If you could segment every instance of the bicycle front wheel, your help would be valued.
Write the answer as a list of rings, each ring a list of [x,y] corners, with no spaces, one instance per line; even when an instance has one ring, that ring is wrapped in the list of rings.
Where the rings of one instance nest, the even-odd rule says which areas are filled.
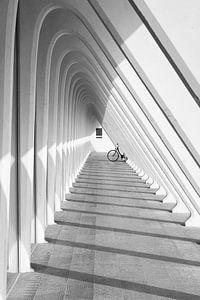
[[[119,157],[119,153],[115,150],[110,150],[107,154],[107,156],[108,160],[113,162],[117,161]]]

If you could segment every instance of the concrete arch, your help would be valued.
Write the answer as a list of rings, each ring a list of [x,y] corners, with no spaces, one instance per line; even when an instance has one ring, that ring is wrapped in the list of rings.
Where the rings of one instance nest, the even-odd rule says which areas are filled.
[[[178,60],[177,64],[186,76],[190,85],[197,95],[198,85],[193,78],[189,78],[188,65],[183,65],[174,49],[170,49],[170,44],[162,34],[162,28],[157,27],[151,12],[155,11],[160,16],[151,2],[146,8],[145,0],[135,2],[151,22],[148,29],[136,8],[129,10],[131,1],[118,0],[118,6],[113,10],[115,1],[57,0],[20,1],[17,26],[19,33],[19,51],[17,75],[19,95],[19,137],[19,171],[16,176],[19,181],[19,210],[18,214],[19,224],[19,253],[16,249],[17,262],[15,268],[21,272],[30,271],[31,243],[44,242],[46,225],[54,223],[54,213],[60,206],[92,148],[91,137],[96,127],[102,125],[114,143],[119,142],[122,149],[128,154],[130,166],[165,197],[164,202],[173,202],[176,206],[172,212],[187,212],[191,217],[185,225],[200,225],[200,212],[199,199],[200,193],[199,150],[197,123],[199,116],[199,111],[193,97],[181,80],[175,66],[169,62],[154,40],[151,30],[155,29],[158,37],[172,57]],[[0,21],[1,42],[0,53],[4,59],[0,62],[0,86],[2,93],[0,97],[0,200],[0,223],[5,224],[0,228],[4,241],[0,262],[3,272],[0,282],[3,297],[5,296],[7,261],[8,254],[9,202],[11,157],[12,113],[13,89],[14,41],[18,1],[3,1],[0,5],[2,9]],[[193,112],[191,122],[187,125],[186,110]],[[118,22],[123,4],[123,14],[128,17]],[[181,98],[186,109],[182,111]],[[191,63],[194,73],[194,78],[197,71]],[[169,74],[168,85],[164,84]],[[147,47],[141,47],[146,40]],[[153,68],[154,62],[157,74]]]
[[[171,198],[170,201],[172,201]],[[155,177],[155,172],[154,175]],[[180,210],[180,207],[179,208]]]
[[[47,63],[47,68],[45,77],[46,79],[46,85],[45,83],[46,90],[45,88],[46,92],[45,96],[46,100],[44,106],[46,110],[47,108],[47,103],[49,96],[49,88],[48,90],[49,83],[49,79],[48,79],[50,75],[48,75],[50,71],[50,63],[51,55],[53,50],[54,45],[59,37],[61,36],[63,32],[61,31],[59,36],[59,33],[56,33],[56,37],[55,35],[54,38],[51,42],[49,47],[48,45],[48,51],[47,58],[48,56]],[[42,149],[38,149],[39,155],[39,164],[41,160],[42,159],[43,159],[43,163],[40,168],[38,164],[38,175],[39,173],[41,178],[41,172],[43,169],[43,165],[46,165],[44,156],[43,158],[41,157],[43,152],[43,155],[45,155],[45,150],[43,151],[40,150]],[[41,183],[41,179],[40,181],[39,185],[38,183],[39,189],[38,193],[40,196],[40,198],[43,197],[45,198],[45,194],[46,188],[43,188],[43,191],[41,191],[41,187],[43,186],[44,187],[45,185],[45,173],[43,177],[44,179],[44,183],[42,186]],[[47,119],[48,118],[43,118],[38,122],[39,124],[40,127],[42,121],[48,122]],[[41,111],[41,107],[39,104],[38,109],[39,109],[38,114],[40,116],[42,116]],[[41,148],[40,142],[41,138],[39,135],[37,145]],[[42,212],[41,208],[41,201],[39,201],[40,204],[37,206],[39,207],[38,211]],[[41,76],[42,73],[41,70],[37,72],[40,74],[40,79],[42,79]],[[43,132],[43,136],[44,138],[46,137],[47,138],[45,134]],[[43,212],[43,216],[39,217],[44,219],[44,214]],[[41,47],[44,54],[44,49],[41,45]],[[44,43],[44,38],[42,38],[41,39]],[[37,99],[38,97],[41,98],[41,96],[37,95]],[[53,12],[51,11],[49,11],[49,14]],[[54,152],[54,159],[55,157],[55,150]],[[42,225],[44,231],[44,224],[43,226]],[[49,193],[50,195],[53,193]],[[45,223],[43,220],[43,224]],[[61,11],[60,9],[57,10]],[[38,98],[38,100],[39,103],[39,99]],[[50,186],[52,186],[51,183]]]

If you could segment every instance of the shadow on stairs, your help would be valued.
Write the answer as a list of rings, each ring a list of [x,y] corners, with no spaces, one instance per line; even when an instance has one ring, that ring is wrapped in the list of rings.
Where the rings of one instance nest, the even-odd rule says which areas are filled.
[[[163,203],[163,196],[159,195],[124,162],[109,162],[104,154],[95,154],[90,155],[74,184],[62,205],[62,211],[55,213],[55,224],[47,226],[45,237],[48,243],[38,244],[32,254],[31,265],[36,272],[21,274],[10,294],[8,299],[135,299],[200,299],[200,250],[197,244],[200,235],[197,228],[188,228],[181,226],[188,219],[188,214],[172,214],[173,203]]]

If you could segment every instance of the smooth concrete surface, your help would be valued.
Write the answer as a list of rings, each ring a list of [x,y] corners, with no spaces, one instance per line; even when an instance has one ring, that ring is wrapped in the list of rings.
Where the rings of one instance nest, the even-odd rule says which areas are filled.
[[[198,244],[200,237],[198,228],[187,228],[179,224],[187,221],[188,215],[182,214],[174,214],[170,212],[174,204],[155,201],[117,197],[88,195],[81,193],[79,194],[67,194],[62,206],[62,211],[56,212],[54,217],[57,224],[47,226],[45,238],[48,243],[38,244],[34,249],[31,260],[31,265],[35,272],[21,274],[16,284],[10,293],[7,299],[50,299],[54,300],[61,299],[103,299],[125,299],[129,300],[136,299],[152,300],[157,299],[200,299],[200,249]],[[88,162],[95,162],[97,158],[96,154],[89,156]],[[102,160],[100,166],[106,170],[108,163]],[[119,182],[114,180],[112,184],[118,188]],[[125,164],[120,166],[122,172]]]

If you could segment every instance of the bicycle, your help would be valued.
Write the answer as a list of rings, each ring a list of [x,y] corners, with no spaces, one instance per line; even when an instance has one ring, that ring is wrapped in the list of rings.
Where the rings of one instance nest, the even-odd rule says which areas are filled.
[[[122,160],[126,162],[128,159],[128,157],[126,157],[125,153],[121,153],[119,149],[119,144],[117,143],[114,150],[110,150],[107,154],[107,157],[109,161],[114,162],[118,160],[120,156],[121,160]]]

